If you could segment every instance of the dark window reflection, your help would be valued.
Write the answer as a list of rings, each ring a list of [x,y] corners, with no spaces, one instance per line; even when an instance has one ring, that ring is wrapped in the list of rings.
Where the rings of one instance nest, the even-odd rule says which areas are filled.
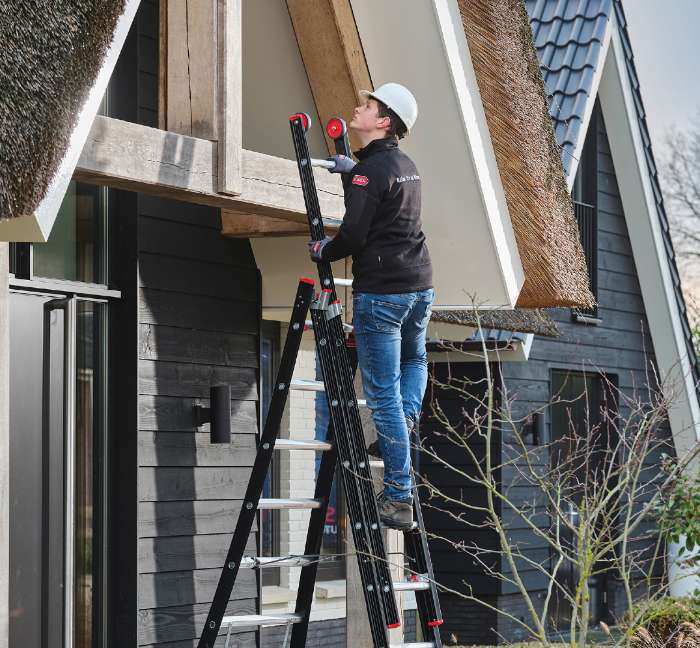
[[[33,244],[33,276],[80,282],[106,284],[104,244],[105,240],[105,211],[106,189],[102,187],[71,181],[60,208],[57,218],[47,242]]]

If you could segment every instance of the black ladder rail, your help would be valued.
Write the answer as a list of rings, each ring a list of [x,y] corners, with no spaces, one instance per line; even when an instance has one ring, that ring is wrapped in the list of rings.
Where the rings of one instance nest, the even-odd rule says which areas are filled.
[[[338,350],[340,355],[338,367],[348,368],[338,374],[342,388],[341,406],[345,415],[349,403],[351,427],[356,431],[350,434],[352,456],[348,457],[349,464],[342,464],[345,469],[349,469],[359,476],[359,485],[363,502],[361,511],[370,518],[367,521],[371,545],[367,555],[378,557],[373,561],[379,573],[380,582],[371,585],[380,588],[384,607],[387,627],[391,628],[398,627],[401,622],[398,613],[381,530],[369,463],[365,446],[354,387],[344,344]],[[322,240],[325,234],[305,132],[309,123],[307,115],[299,113],[290,117],[290,124],[307,212],[312,240]],[[330,262],[317,264],[322,287],[327,290],[332,303],[338,303]],[[332,317],[331,334],[336,341],[344,338],[341,317]],[[340,436],[341,431],[336,427],[336,437]],[[365,591],[369,583],[363,583]]]
[[[407,555],[412,562],[410,566],[413,573],[424,575],[430,585],[428,589],[415,592],[417,608],[422,631],[422,637],[433,642],[435,648],[441,648],[442,644],[440,630],[443,620],[426,531],[417,486],[416,475],[412,471],[412,478],[414,490],[413,503],[414,515],[418,528],[404,532],[404,539]]]
[[[248,539],[256,518],[260,498],[273,453],[289,391],[289,387],[304,329],[304,325],[313,295],[314,285],[313,280],[302,278],[299,283],[291,318],[277,376],[275,392],[272,396],[262,435],[259,441],[256,458],[237,522],[224,565],[203,631],[198,644],[198,648],[213,648],[215,644],[221,625],[235,582]]]

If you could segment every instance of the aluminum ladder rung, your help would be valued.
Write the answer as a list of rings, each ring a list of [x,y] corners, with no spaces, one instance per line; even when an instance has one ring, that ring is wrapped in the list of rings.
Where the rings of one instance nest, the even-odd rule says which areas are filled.
[[[427,590],[431,587],[429,581],[423,580],[419,580],[415,581],[403,581],[393,582],[393,587],[395,591],[416,591]]]
[[[243,615],[223,616],[221,627],[233,627],[260,626],[282,624],[297,623],[303,620],[303,614],[289,614],[259,615]]]
[[[293,566],[301,567],[312,563],[318,560],[318,556],[297,555],[299,556],[269,557],[263,557],[249,556],[242,559],[240,564],[240,568],[245,569],[260,569],[270,567]]]
[[[388,648],[434,648],[436,644],[433,642],[412,642],[414,643],[391,644]]]
[[[353,279],[347,278],[342,278],[334,277],[334,282],[336,286],[339,286],[352,287],[353,283]]]
[[[258,507],[260,509],[268,510],[279,509],[313,509],[320,508],[321,504],[320,500],[308,498],[291,499],[269,498],[263,498],[259,500]]]
[[[316,440],[302,441],[304,440],[279,439],[275,443],[275,450],[296,450],[319,451],[326,451],[332,449],[332,444],[324,441]]]
[[[323,382],[314,380],[302,379],[293,379],[290,384],[290,388],[294,390],[303,391],[308,391],[321,392],[325,391],[325,387]]]
[[[302,391],[325,392],[325,384],[321,381],[305,379],[293,379],[289,385],[292,390]],[[367,406],[366,399],[357,399],[358,406],[363,407]]]

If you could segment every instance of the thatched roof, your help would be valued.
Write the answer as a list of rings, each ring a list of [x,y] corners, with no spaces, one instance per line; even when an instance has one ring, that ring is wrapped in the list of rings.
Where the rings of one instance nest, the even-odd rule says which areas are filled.
[[[0,42],[3,46],[0,61],[0,203],[0,220],[32,213],[43,198],[65,152],[79,112],[98,74],[107,49],[111,42],[118,19],[124,11],[125,0],[71,0],[67,2],[52,2],[44,0],[0,0]]]
[[[593,306],[593,297],[589,289],[585,260],[579,241],[578,231],[548,108],[548,104],[527,14],[522,0],[459,0],[459,7],[502,181],[525,276],[525,282],[517,303],[517,307]]]
[[[526,333],[532,333],[548,337],[558,337],[560,333],[555,323],[547,313],[542,310],[536,309],[492,310],[474,310],[447,310],[433,311],[431,321],[477,328],[481,325],[481,329],[494,329]]]

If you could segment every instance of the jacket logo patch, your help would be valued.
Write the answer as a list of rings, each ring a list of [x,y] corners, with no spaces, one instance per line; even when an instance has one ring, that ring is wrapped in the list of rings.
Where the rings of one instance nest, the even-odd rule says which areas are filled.
[[[399,183],[418,181],[420,181],[420,176],[415,174],[413,175],[400,176],[396,178],[396,182]]]
[[[367,176],[361,175],[354,175],[352,179],[352,184],[363,186],[366,186],[369,182],[369,180]]]

